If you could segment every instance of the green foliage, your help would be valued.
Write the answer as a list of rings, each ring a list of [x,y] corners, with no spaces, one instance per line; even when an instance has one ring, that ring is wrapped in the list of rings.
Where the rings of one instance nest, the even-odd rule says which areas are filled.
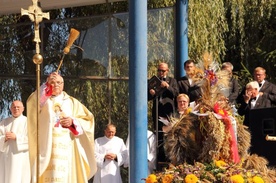
[[[65,91],[81,101],[94,114],[96,123],[95,130],[95,137],[103,136],[103,127],[110,122],[116,124],[118,129],[117,135],[126,139],[128,132],[128,75],[129,70],[128,49],[128,16],[124,14],[114,14],[128,11],[128,1],[82,7],[54,10],[50,12],[51,19],[57,21],[45,21],[41,30],[42,40],[42,52],[44,59],[42,67],[42,77],[43,83],[47,74],[56,70],[71,27],[74,27],[81,31],[81,35],[75,44],[81,47],[85,47],[84,51],[74,47],[65,58],[61,71],[65,79]],[[239,81],[241,87],[252,79],[252,71],[257,66],[263,66],[267,71],[267,78],[276,83],[275,61],[276,57],[276,0],[203,0],[190,0],[188,8],[188,19],[189,57],[197,60],[201,59],[202,54],[206,51],[212,52],[215,60],[219,62],[228,61],[232,62],[235,70],[234,75]],[[0,27],[0,53],[1,65],[0,70],[2,74],[0,95],[1,117],[7,116],[10,102],[15,99],[21,99],[25,102],[32,91],[34,91],[36,86],[35,80],[36,68],[32,61],[34,47],[32,27],[28,18],[17,15],[0,16],[1,29]],[[174,44],[175,40],[174,13],[173,8],[165,8],[175,6],[176,0],[148,0],[148,7],[148,64],[148,79],[156,74],[157,63],[164,62],[169,63],[170,75],[174,75],[175,66]],[[149,128],[153,129],[151,121],[151,110],[152,102],[149,102],[148,109]],[[123,169],[122,173],[125,180],[127,180],[127,169]],[[20,26],[5,26],[13,23],[21,23]],[[154,10],[157,8],[164,8],[161,10]],[[79,19],[66,19],[83,17]],[[88,18],[95,15],[102,15],[94,17]],[[96,31],[101,28],[101,32]]]
[[[275,43],[275,28],[276,20],[275,22],[276,10],[276,2],[272,0],[264,1],[242,0],[229,0],[225,2],[227,11],[227,15],[229,27],[230,27],[226,44],[228,48],[228,54],[226,58],[232,61],[237,69],[242,71],[238,73],[241,79],[247,77],[248,73],[252,73],[255,67],[260,66],[264,67],[267,71],[268,79],[275,83],[275,71],[275,52],[276,48]],[[247,73],[246,76],[242,74]]]
[[[203,53],[206,51],[212,52],[213,56],[216,61],[221,62],[221,58],[225,57],[226,48],[225,41],[224,37],[226,32],[228,31],[228,27],[227,22],[225,15],[224,0],[219,0],[215,1],[209,0],[201,1],[203,0],[194,0],[189,2],[189,17],[188,26],[189,48],[189,57],[196,60],[200,60]]]
[[[149,0],[148,3],[148,7],[149,9],[158,8],[170,7],[174,5],[176,0]]]

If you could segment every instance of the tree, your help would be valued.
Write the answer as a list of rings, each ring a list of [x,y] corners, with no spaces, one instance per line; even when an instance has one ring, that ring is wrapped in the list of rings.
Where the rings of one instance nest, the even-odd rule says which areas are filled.
[[[46,76],[57,68],[71,28],[77,28],[80,32],[80,38],[76,40],[75,45],[65,59],[61,71],[66,81],[65,89],[68,93],[82,101],[93,113],[96,119],[95,136],[101,136],[104,125],[111,121],[118,126],[118,136],[126,138],[128,131],[127,127],[128,119],[128,26],[128,2],[117,2],[99,5],[62,9],[50,11],[51,21],[43,21],[41,28],[42,43],[41,50],[44,59],[42,67],[42,80],[45,81]],[[251,77],[251,72],[255,66],[262,66],[266,68],[270,80],[276,81],[275,65],[276,51],[275,41],[276,33],[276,2],[272,0],[263,1],[245,0],[190,0],[188,10],[189,14],[188,19],[189,57],[200,61],[202,54],[206,51],[212,52],[215,60],[219,62],[228,61],[232,62],[241,85],[245,84]],[[0,97],[1,117],[8,116],[8,104],[15,99],[22,99],[24,103],[35,88],[35,65],[32,61],[34,47],[32,25],[28,17],[17,15],[0,16],[0,51],[1,67],[0,84],[1,88]],[[175,0],[149,0],[148,5],[148,78],[156,73],[156,65],[160,62],[168,62],[173,76],[175,59],[174,50],[174,12]]]

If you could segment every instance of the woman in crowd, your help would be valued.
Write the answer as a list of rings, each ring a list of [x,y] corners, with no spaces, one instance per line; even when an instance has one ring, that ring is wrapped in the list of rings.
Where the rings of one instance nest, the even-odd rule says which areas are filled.
[[[188,114],[189,112],[189,100],[190,102],[188,95],[181,93],[183,94],[180,94],[178,95],[176,101],[177,99],[177,112],[175,116],[176,118],[180,118],[184,115]]]

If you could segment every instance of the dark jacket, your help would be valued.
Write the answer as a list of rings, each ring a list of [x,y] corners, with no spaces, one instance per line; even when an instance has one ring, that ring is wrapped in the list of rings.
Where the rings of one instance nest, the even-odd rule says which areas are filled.
[[[190,102],[191,102],[195,101],[201,97],[201,89],[200,87],[196,85],[192,86],[190,84],[187,76],[183,76],[185,77],[181,77],[178,81],[179,92],[180,94],[183,93],[188,95],[190,100]]]
[[[230,85],[229,87],[230,91],[230,95],[228,97],[230,103],[236,103],[236,100],[239,94],[239,85],[237,80],[233,77],[232,76],[230,80]]]
[[[175,98],[178,94],[178,88],[176,79],[170,77],[166,77],[165,81],[169,84],[169,87],[165,89],[161,92],[160,96],[153,96],[149,93],[149,89],[148,92],[148,101],[151,100],[155,100],[153,101],[152,114],[152,118],[155,125],[156,119],[156,100],[158,100],[158,116],[164,117],[168,117],[172,115],[174,113],[175,109],[175,104],[174,100]],[[159,129],[162,128],[162,122],[160,126],[159,124]]]
[[[276,104],[276,87],[273,83],[266,81],[265,81],[263,85],[261,87],[259,91],[259,92],[263,92],[264,99],[265,98],[266,98],[270,100],[272,106],[275,106]],[[245,86],[242,91],[239,95],[237,99],[237,103],[242,103],[243,99],[243,95],[245,94]]]
[[[245,116],[244,119],[244,125],[249,126],[250,123],[249,118],[249,113],[252,108],[251,107],[251,99],[248,103],[248,104],[244,102],[244,99],[241,103],[240,107],[238,109],[238,114],[242,116],[244,115]],[[271,103],[270,100],[263,96],[259,96],[254,107],[254,109],[263,108],[267,108],[271,107]]]

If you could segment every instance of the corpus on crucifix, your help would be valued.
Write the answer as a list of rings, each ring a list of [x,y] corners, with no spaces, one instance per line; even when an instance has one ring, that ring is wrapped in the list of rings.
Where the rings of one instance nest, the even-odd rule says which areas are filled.
[[[35,30],[35,34],[34,43],[35,41],[37,45],[38,44],[41,42],[39,35],[39,23],[44,19],[42,18],[50,19],[49,12],[45,13],[43,13],[41,9],[38,5],[38,0],[32,0],[33,4],[32,6],[29,6],[28,10],[21,8],[21,15],[28,15],[31,21],[34,22]],[[38,54],[40,53],[37,49],[36,52]]]

